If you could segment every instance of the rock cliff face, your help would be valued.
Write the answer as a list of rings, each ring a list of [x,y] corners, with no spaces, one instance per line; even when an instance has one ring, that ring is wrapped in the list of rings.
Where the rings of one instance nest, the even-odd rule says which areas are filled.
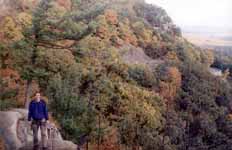
[[[5,144],[5,149],[8,150],[28,150],[32,149],[33,141],[31,128],[27,121],[27,110],[21,109],[15,109],[8,111],[0,112],[0,136],[3,140]],[[50,149],[61,150],[72,150],[76,149],[76,145],[69,141],[67,141],[63,140],[58,130],[53,124],[49,123],[48,126],[48,137],[48,146]]]
[[[164,62],[160,59],[156,59],[156,60],[151,58],[147,55],[145,53],[143,50],[143,49],[136,47],[133,46],[128,44],[126,45],[125,43],[125,45],[121,47],[122,59],[125,63],[135,65],[137,64],[144,65],[151,68],[155,68],[159,65],[163,63]]]

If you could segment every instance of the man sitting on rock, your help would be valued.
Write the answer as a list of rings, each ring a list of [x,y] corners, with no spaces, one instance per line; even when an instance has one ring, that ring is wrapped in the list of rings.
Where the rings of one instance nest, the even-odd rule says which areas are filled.
[[[46,104],[46,102],[42,99],[41,98],[40,92],[36,92],[35,97],[36,98],[32,100],[29,105],[28,117],[28,121],[29,121],[32,127],[33,133],[33,138],[34,150],[38,150],[39,148],[38,131],[40,127],[41,133],[41,139],[43,150],[47,150],[47,133],[46,124],[48,120],[48,112]]]

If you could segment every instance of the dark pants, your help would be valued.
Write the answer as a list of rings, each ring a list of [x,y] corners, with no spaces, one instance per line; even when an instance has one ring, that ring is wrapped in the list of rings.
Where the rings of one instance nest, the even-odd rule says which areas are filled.
[[[33,120],[32,123],[33,137],[33,141],[34,147],[38,147],[39,146],[38,133],[40,127],[41,133],[41,137],[42,147],[47,147],[47,133],[46,122],[42,122],[42,120]]]

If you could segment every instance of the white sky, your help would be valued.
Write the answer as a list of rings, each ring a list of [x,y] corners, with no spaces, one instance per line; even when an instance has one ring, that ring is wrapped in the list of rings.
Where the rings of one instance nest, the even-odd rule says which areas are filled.
[[[232,0],[146,0],[147,3],[151,3],[155,4],[164,8],[171,17],[175,24],[182,27],[187,26],[201,26],[216,27],[220,27],[231,28],[232,26]]]

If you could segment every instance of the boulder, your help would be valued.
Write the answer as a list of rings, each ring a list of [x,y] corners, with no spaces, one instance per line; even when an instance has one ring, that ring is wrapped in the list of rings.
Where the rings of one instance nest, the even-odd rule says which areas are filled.
[[[33,142],[31,126],[28,124],[27,119],[27,110],[23,109],[11,109],[13,110],[5,111],[0,111],[0,136],[4,141],[5,146],[6,150],[31,150],[33,146]],[[48,142],[48,148],[54,150],[75,150],[77,147],[73,142],[63,140],[59,131],[55,126],[54,124],[50,123],[47,124],[48,128],[48,132],[49,131],[47,134]]]

